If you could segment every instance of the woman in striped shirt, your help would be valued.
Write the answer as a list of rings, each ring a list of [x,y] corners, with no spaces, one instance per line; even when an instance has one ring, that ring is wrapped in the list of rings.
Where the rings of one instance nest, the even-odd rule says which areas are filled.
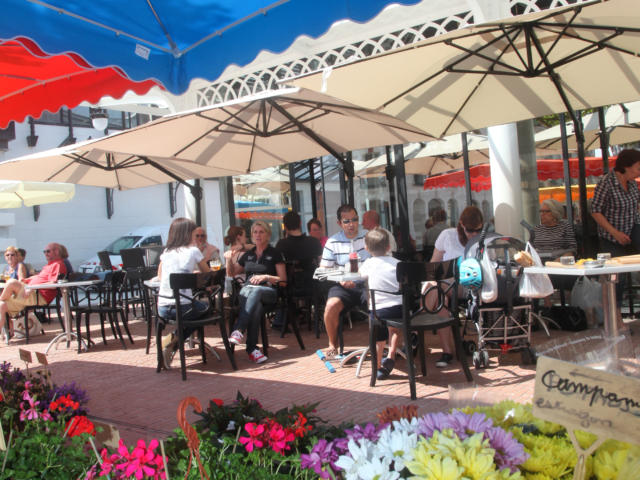
[[[541,223],[534,228],[534,236],[533,245],[538,253],[545,254],[554,258],[558,258],[564,255],[575,255],[577,247],[575,235],[573,227],[568,221],[564,220],[564,213],[563,206],[556,199],[547,199],[542,202],[540,210]]]

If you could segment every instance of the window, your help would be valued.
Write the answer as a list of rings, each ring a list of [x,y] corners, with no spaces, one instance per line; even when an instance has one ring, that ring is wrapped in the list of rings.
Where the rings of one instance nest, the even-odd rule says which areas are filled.
[[[158,236],[151,236],[144,238],[140,244],[140,247],[142,247],[157,246],[162,245],[162,239],[160,235],[156,235]]]

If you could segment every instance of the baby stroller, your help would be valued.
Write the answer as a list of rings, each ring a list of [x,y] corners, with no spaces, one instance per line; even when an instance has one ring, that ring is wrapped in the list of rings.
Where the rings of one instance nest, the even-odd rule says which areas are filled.
[[[489,350],[505,353],[515,348],[521,351],[523,364],[532,364],[534,356],[530,347],[532,318],[530,301],[519,296],[519,284],[524,270],[512,259],[517,252],[525,249],[524,243],[516,238],[491,233],[487,239],[483,233],[478,242],[472,242],[465,251],[465,258],[475,257],[479,260],[482,272],[482,288],[471,289],[468,294],[467,321],[473,321],[478,335],[477,348],[473,341],[464,340],[463,344],[467,353],[471,354],[474,368],[483,368],[489,365]],[[467,322],[464,323],[463,338],[466,332]]]

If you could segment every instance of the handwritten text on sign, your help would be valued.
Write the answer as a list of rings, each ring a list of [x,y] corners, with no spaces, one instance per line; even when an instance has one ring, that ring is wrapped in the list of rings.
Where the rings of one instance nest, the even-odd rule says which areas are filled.
[[[635,443],[640,443],[640,380],[589,368],[542,356],[537,360],[535,390],[533,402],[533,412],[537,417],[560,424],[568,428],[588,431],[592,433]]]

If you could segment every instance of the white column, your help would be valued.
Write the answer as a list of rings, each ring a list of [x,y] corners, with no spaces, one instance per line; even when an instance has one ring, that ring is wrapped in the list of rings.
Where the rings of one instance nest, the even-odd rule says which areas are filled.
[[[506,235],[523,238],[523,229],[520,224],[523,217],[521,186],[520,164],[518,150],[517,128],[515,124],[507,124],[488,128],[490,152],[490,165],[495,226],[496,232]]]
[[[182,189],[184,196],[184,216],[196,222],[196,209],[197,201],[191,192],[189,188],[183,187]],[[195,180],[189,180],[186,182],[194,186]],[[203,221],[204,219],[204,211],[203,213]],[[201,226],[206,227],[205,224]]]

